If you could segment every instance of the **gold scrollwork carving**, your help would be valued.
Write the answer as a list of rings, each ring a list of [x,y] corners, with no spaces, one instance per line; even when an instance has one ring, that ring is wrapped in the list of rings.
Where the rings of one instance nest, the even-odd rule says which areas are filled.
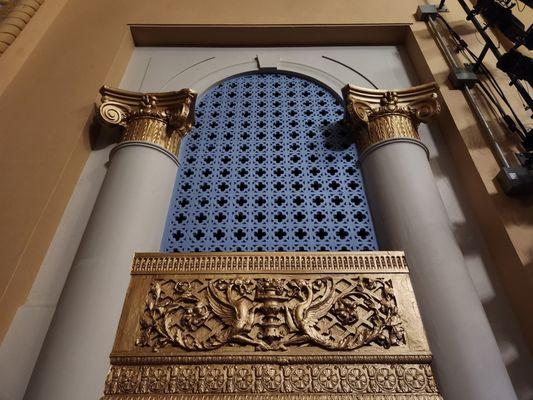
[[[369,89],[348,85],[343,90],[348,115],[355,128],[358,130],[356,138],[358,149],[362,153],[376,144],[391,140],[403,139],[420,140],[417,129],[420,122],[427,122],[440,112],[440,106],[437,100],[437,87],[435,82],[406,89],[390,91]]]
[[[290,346],[316,346],[329,350],[348,351],[373,344],[385,348],[405,344],[405,336],[391,281],[386,279],[355,276],[347,276],[340,279],[326,278],[311,279],[243,278],[184,281],[180,280],[154,280],[147,295],[145,310],[140,322],[141,330],[137,345],[149,347],[156,351],[163,347],[174,346],[189,350],[212,350],[229,345],[252,346],[254,350],[269,351],[287,350]]]
[[[120,127],[124,129],[121,142],[135,141],[148,142],[162,147],[174,154],[178,154],[180,141],[192,127],[194,120],[194,105],[196,97],[196,93],[189,89],[183,89],[177,92],[155,93],[149,93],[145,94],[125,91],[104,86],[100,91],[102,96],[101,103],[97,108],[97,114],[102,122],[107,125]]]

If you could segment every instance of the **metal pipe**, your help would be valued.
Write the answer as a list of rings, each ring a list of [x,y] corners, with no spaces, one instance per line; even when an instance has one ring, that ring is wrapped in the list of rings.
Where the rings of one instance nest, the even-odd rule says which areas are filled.
[[[469,103],[475,114],[482,126],[488,136],[490,146],[501,167],[504,168],[509,168],[510,166],[500,146],[497,141],[495,136],[488,122],[483,114],[475,97],[471,88],[466,86],[462,89]]]
[[[434,19],[430,17],[427,19],[427,23],[433,35],[439,46],[443,52],[448,63],[451,67],[456,69],[460,67],[454,57],[450,50],[444,41],[441,34],[438,30]]]
[[[479,68],[481,65],[485,56],[490,48],[488,44],[485,44],[485,45],[478,58],[478,59],[473,67],[473,71],[476,73],[478,72]]]
[[[480,107],[478,102],[473,93],[472,89],[465,85],[462,89],[474,113],[481,124],[488,137],[489,144],[500,166],[504,168],[509,168],[510,166],[491,128]],[[436,41],[443,52],[448,63],[452,68],[457,69],[461,68],[455,59],[455,58],[445,43],[441,34],[437,29],[435,22],[432,18],[428,18],[427,23]]]

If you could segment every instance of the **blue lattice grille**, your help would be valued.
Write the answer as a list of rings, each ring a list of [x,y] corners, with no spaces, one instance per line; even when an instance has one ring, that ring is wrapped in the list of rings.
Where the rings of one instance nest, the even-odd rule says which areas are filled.
[[[374,250],[377,246],[359,169],[356,165],[357,153],[350,133],[342,125],[343,107],[333,94],[314,82],[296,76],[280,74],[255,74],[228,79],[207,92],[196,108],[196,126],[181,144],[179,169],[161,251],[303,251]]]

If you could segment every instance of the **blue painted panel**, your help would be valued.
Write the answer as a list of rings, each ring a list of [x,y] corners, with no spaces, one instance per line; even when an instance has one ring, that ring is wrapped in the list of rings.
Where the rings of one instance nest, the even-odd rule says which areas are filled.
[[[312,81],[293,75],[261,73],[230,78],[209,90],[198,103],[196,110],[197,124],[181,144],[179,169],[161,248],[164,252],[213,251],[301,251],[376,250],[377,245],[365,194],[352,135],[342,124],[343,108],[339,100],[325,88]]]

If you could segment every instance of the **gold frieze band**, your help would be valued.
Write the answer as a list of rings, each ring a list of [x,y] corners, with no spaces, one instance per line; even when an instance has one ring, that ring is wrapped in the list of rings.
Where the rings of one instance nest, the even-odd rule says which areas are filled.
[[[153,400],[222,398],[235,399],[269,398],[282,400],[297,395],[299,399],[320,399],[327,394],[330,399],[392,400],[407,399],[441,400],[431,368],[431,356],[409,278],[409,273],[403,252],[264,253],[144,253],[135,255],[130,284],[111,357],[111,367],[105,385],[104,400],[119,399]]]
[[[194,108],[196,93],[189,89],[183,89],[175,92],[157,93],[139,93],[126,91],[103,86],[100,91],[102,96],[101,103],[97,108],[97,114],[103,123],[112,126],[124,127],[120,142],[147,142],[162,147],[174,155],[178,154],[181,140],[192,127],[194,120]]]
[[[352,123],[357,130],[356,139],[358,149],[361,154],[375,145],[388,141],[402,139],[419,141],[418,126],[421,122],[427,122],[441,111],[436,94],[438,86],[434,83],[431,83],[400,90],[379,90],[369,89],[348,85],[343,88],[343,93],[345,100],[348,114]]]
[[[272,271],[287,270],[303,272],[310,271],[333,272],[354,271],[370,273],[374,271],[387,272],[409,272],[404,253],[400,251],[382,251],[380,252],[281,252],[277,253],[259,252],[241,252],[173,254],[165,253],[136,253],[131,271],[132,275],[161,273],[184,274],[208,270],[221,272],[232,271],[250,272],[255,271]]]

